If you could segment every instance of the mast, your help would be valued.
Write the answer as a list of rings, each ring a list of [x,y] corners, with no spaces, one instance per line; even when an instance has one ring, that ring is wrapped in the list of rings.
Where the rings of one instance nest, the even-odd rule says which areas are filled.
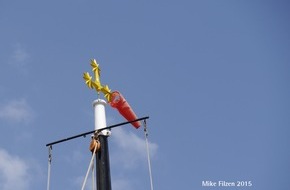
[[[111,183],[110,166],[109,157],[108,140],[107,138],[109,137],[111,133],[109,129],[105,129],[94,135],[100,143],[100,150],[96,152],[96,168],[97,174],[96,176],[97,190],[111,190]],[[105,109],[106,101],[105,101],[101,99],[96,99],[93,103],[95,119],[95,129],[96,131],[103,128],[107,127],[106,122],[106,118]]]
[[[51,155],[52,145],[53,145],[67,141],[90,134],[94,133],[91,143],[89,148],[93,154],[88,171],[83,184],[82,189],[84,189],[89,171],[96,155],[96,172],[97,170],[96,180],[97,190],[112,190],[111,185],[110,164],[109,157],[108,138],[111,134],[111,128],[113,128],[124,125],[130,123],[137,129],[141,126],[140,120],[144,120],[144,132],[146,127],[146,121],[149,117],[138,118],[129,104],[120,92],[116,91],[112,92],[107,85],[102,85],[100,81],[100,68],[95,59],[91,60],[92,70],[94,74],[94,78],[87,72],[83,73],[83,78],[89,88],[96,90],[98,94],[98,98],[93,102],[95,121],[95,130],[83,133],[56,141],[46,144],[49,149],[48,172],[48,178],[47,189],[49,190],[50,184],[50,177]],[[121,115],[128,121],[107,127],[106,121],[105,106],[107,104],[105,100],[99,98],[101,91],[111,107],[116,108]],[[151,188],[153,190],[152,183],[152,176],[150,178],[151,184]],[[149,165],[150,171],[150,175],[151,176],[151,169]],[[147,139],[147,131],[145,136]],[[149,159],[149,153],[148,155],[148,161]],[[148,150],[148,144],[147,147]]]
[[[87,72],[84,73],[83,77],[88,87],[97,91],[98,95],[98,99],[93,102],[94,109],[95,113],[95,131],[99,131],[95,135],[90,147],[90,150],[96,150],[98,146],[93,144],[100,144],[100,149],[96,153],[97,188],[97,190],[111,190],[110,164],[109,163],[108,141],[107,137],[111,134],[109,129],[102,129],[107,127],[106,124],[106,120],[105,109],[106,101],[99,98],[100,92],[102,92],[110,106],[117,109],[121,115],[129,121],[138,119],[136,115],[132,109],[129,104],[121,94],[120,92],[116,91],[112,92],[107,85],[103,85],[100,80],[100,70],[99,65],[95,59],[91,59],[91,64],[92,70],[94,74],[93,77]],[[140,121],[136,121],[131,123],[135,128],[139,128],[141,125]]]

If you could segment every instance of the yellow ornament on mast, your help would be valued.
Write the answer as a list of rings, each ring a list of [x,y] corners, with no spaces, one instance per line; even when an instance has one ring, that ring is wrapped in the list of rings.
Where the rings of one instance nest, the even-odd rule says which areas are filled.
[[[102,86],[101,82],[100,81],[100,70],[99,65],[95,59],[93,59],[92,58],[91,63],[92,70],[94,74],[94,81],[88,72],[85,72],[83,75],[83,77],[88,87],[92,89],[94,88],[98,93],[98,95],[101,91],[103,93],[105,98],[106,98],[109,103],[111,99],[111,91],[108,86],[109,85]]]
[[[92,60],[91,61],[92,71],[94,72],[95,80],[96,81],[94,81],[96,85],[96,89],[98,92],[101,91],[102,86],[100,80],[100,72],[99,63],[98,65],[95,59],[94,59]]]

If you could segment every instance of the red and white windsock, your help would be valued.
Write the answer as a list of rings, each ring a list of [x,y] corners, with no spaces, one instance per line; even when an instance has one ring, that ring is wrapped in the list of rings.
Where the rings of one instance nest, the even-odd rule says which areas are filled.
[[[137,119],[136,115],[128,103],[122,95],[117,91],[115,91],[111,93],[111,91],[108,86],[109,85],[102,85],[100,81],[100,68],[95,59],[94,59],[92,60],[91,61],[92,70],[94,73],[94,80],[93,78],[88,72],[84,73],[83,77],[88,87],[94,89],[99,93],[102,92],[109,103],[112,107],[117,109],[121,115],[129,121],[132,121]],[[104,113],[103,108],[104,107],[102,102],[96,102],[94,103],[95,109],[99,109],[102,111],[97,111],[103,113]],[[135,128],[139,128],[141,125],[140,121],[136,121],[136,122],[131,123]],[[103,125],[104,121],[102,124],[98,124],[98,126]]]
[[[112,107],[117,109],[119,112],[126,120],[131,121],[136,120],[137,118],[136,114],[134,112],[127,101],[126,100],[121,94],[120,92],[116,91],[115,91],[111,93],[111,100],[109,103]],[[140,121],[130,123],[137,129],[141,126],[141,125]]]

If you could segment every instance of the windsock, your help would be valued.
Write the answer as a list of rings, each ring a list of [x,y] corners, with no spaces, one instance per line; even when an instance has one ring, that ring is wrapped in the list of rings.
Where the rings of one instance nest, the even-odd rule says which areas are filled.
[[[120,92],[116,91],[115,91],[111,93],[110,101],[109,103],[112,107],[117,109],[122,116],[129,121],[132,121],[137,119],[137,117],[136,115],[128,103],[125,99],[121,94]],[[137,130],[141,125],[140,121],[136,121],[136,122],[131,123]]]

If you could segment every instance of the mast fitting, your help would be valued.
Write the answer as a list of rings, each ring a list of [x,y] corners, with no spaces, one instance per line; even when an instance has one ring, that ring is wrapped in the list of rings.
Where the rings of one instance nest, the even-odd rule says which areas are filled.
[[[98,139],[95,139],[95,137],[93,135],[92,138],[89,149],[90,149],[90,150],[93,154],[96,147],[96,152],[98,152],[99,151],[101,147],[100,143]]]

